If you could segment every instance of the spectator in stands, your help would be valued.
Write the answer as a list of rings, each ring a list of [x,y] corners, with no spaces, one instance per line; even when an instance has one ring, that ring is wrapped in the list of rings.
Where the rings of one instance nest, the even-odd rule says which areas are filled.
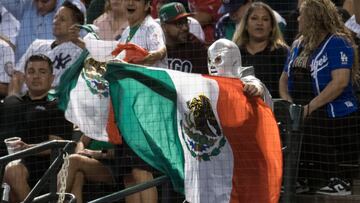
[[[286,12],[291,11],[291,10],[296,9],[297,3],[296,1],[290,0],[285,1],[273,0],[263,0],[261,1],[267,4],[272,8],[282,14]]]
[[[121,37],[121,35],[125,29],[128,25],[127,19],[126,16],[126,11],[124,5],[124,0],[107,0],[105,4],[105,6],[104,13],[100,16],[94,21],[94,25],[95,25],[99,28],[97,32],[101,40],[119,40]]]
[[[245,14],[235,32],[233,40],[239,47],[242,55],[242,63],[246,66],[254,65],[255,72],[255,76],[263,82],[269,90],[273,98],[279,98],[278,83],[283,68],[286,61],[286,57],[288,52],[288,47],[284,41],[272,10],[269,6],[261,2],[254,2],[250,7]]]
[[[357,47],[358,53],[360,50],[360,1],[351,1],[353,7],[352,8],[353,14],[352,16],[345,24],[346,27],[353,32],[355,41],[356,45],[357,43]],[[354,85],[355,91],[359,100],[360,100],[360,83],[355,83]],[[347,0],[346,2],[348,2]]]
[[[167,68],[166,49],[165,42],[165,38],[162,30],[159,24],[154,21],[150,14],[151,5],[150,7],[151,0],[126,0],[125,3],[125,7],[127,11],[127,15],[129,26],[125,30],[121,36],[120,43],[132,43],[137,45],[149,51],[149,55],[146,56],[143,60],[138,62],[139,64],[152,66],[156,67],[160,67]]]
[[[223,15],[222,16],[216,24],[215,29],[215,37],[216,39],[225,38],[231,40],[233,37],[236,28],[239,24],[240,23],[242,18],[247,10],[250,6],[252,2],[255,2],[252,0],[231,0],[229,1],[225,1],[222,3],[222,7],[220,8],[219,13]],[[284,30],[286,26],[286,22],[284,18],[278,13],[274,10],[273,10],[275,17],[276,20],[282,32],[282,30]]]
[[[342,9],[343,7],[350,15],[350,16],[354,15],[354,7],[353,9],[354,5],[354,1],[352,0],[344,0],[342,5]]]
[[[151,5],[152,9],[151,7],[151,15],[154,19],[159,18],[158,13],[162,5],[166,3],[177,2],[182,3],[185,8],[188,13],[189,11],[188,0],[152,0]],[[160,3],[160,7],[159,5]]]
[[[215,29],[215,38],[218,39],[225,38],[231,40],[233,37],[237,24],[239,24],[241,20],[245,13],[252,3],[254,1],[250,0],[229,0],[231,1],[224,2],[221,7],[219,11],[219,13],[223,15],[222,16],[216,24]]]
[[[344,22],[346,22],[351,16],[348,10],[346,10],[343,6],[344,1],[342,0],[343,1],[339,1],[341,2],[337,1],[338,2],[340,3],[336,4],[335,5],[337,6],[337,10],[343,21]]]
[[[1,0],[0,2],[20,23],[20,29],[16,41],[15,59],[17,62],[25,52],[32,42],[36,39],[53,39],[54,37],[51,32],[52,22],[55,14],[60,7],[63,1],[61,0]]]
[[[188,17],[190,14],[186,12],[184,7],[181,3],[177,3],[169,3],[162,6],[159,12],[160,19],[161,25],[165,35],[166,39],[166,43],[168,62],[168,68],[170,69],[182,71],[184,72],[208,74],[207,65],[207,60],[206,56],[207,50],[204,43],[195,36],[189,32],[189,21]]]
[[[9,41],[14,45],[15,45],[17,36],[19,31],[20,25],[19,21],[9,12],[1,5],[0,6],[0,35],[1,35],[7,38],[5,39]]]
[[[86,19],[86,23],[88,24],[92,24],[94,20],[104,13],[105,4],[105,0],[91,0],[91,1],[87,9]]]
[[[349,20],[345,23],[346,27],[348,28],[357,35],[357,38],[360,38],[360,2],[358,1],[353,1],[353,6],[352,8],[353,14]]]
[[[8,84],[10,81],[10,77],[12,73],[13,68],[15,61],[14,56],[14,52],[13,48],[9,43],[11,42],[4,40],[0,39],[0,100],[4,98],[7,94],[8,90]]]
[[[107,183],[111,184],[116,182],[115,178],[116,174],[114,159],[115,154],[113,145],[107,142],[97,141],[90,138],[84,135],[82,135],[76,149],[76,153],[69,156],[69,161],[68,174],[66,184],[66,192],[70,192],[76,196],[77,203],[83,203],[82,191],[85,181]],[[60,176],[58,176],[58,186],[60,182]]]
[[[74,63],[83,51],[83,49],[85,46],[83,41],[79,37],[79,29],[75,26],[84,24],[84,14],[86,13],[84,5],[78,0],[66,0],[58,10],[54,18],[53,23],[53,35],[55,36],[55,40],[35,40],[30,46],[25,53],[21,58],[16,65],[16,69],[19,71],[24,71],[24,65],[27,60],[31,55],[40,53],[47,55],[51,59],[53,63],[55,79],[54,78],[53,86],[57,86],[59,84],[60,78],[63,72]]]
[[[287,25],[285,30],[284,31],[284,37],[287,44],[292,44],[296,37],[298,33],[298,23],[297,19],[299,15],[299,9],[302,2],[302,0],[298,0],[297,7],[296,9],[290,11],[286,17]]]
[[[194,14],[194,18],[200,23],[205,33],[205,41],[208,45],[215,41],[214,34],[215,28],[215,24],[221,16],[217,13],[221,5],[221,0],[189,0],[188,3],[190,12]]]
[[[210,46],[208,50],[208,69],[210,75],[222,76],[226,77],[239,78],[244,84],[243,90],[250,96],[261,96],[268,105],[272,108],[272,98],[270,94],[264,84],[258,79],[254,75],[254,71],[252,66],[247,67],[243,67],[241,61],[241,54],[239,49],[237,45],[233,42],[229,40],[225,39],[219,39]]]
[[[284,37],[286,41],[288,44],[292,44],[296,37],[297,37],[298,31],[298,23],[299,9],[301,4],[303,0],[298,0],[298,5],[297,9],[295,9],[289,12],[290,13],[286,16],[287,24],[287,25],[284,32]],[[343,1],[333,1],[338,5],[337,8],[338,12],[341,16],[343,21],[345,22],[350,18],[350,14],[349,13],[342,5]]]
[[[280,79],[280,92],[281,98],[304,106],[304,135],[302,143],[301,165],[298,177],[307,178],[310,185],[318,194],[337,195],[347,195],[351,194],[350,182],[345,178],[352,178],[351,174],[340,168],[340,164],[357,164],[358,160],[359,114],[359,104],[353,92],[353,84],[359,76],[357,53],[351,34],[344,26],[335,6],[330,0],[304,0],[300,7],[299,26],[299,36],[293,44],[285,67]],[[302,188],[308,188],[303,184]]]
[[[359,24],[360,24],[360,2],[358,1],[353,1],[353,10],[355,17],[356,22]]]
[[[194,18],[190,15],[186,18],[189,20],[189,32],[196,36],[198,39],[204,42],[205,42],[205,35],[203,30],[199,22]],[[170,0],[158,0],[156,5],[157,9],[156,10],[160,11],[160,8],[165,4],[173,2]],[[160,17],[154,20],[160,23]],[[184,5],[183,5],[185,9],[186,9]]]
[[[125,3],[125,7],[127,11],[127,16],[129,25],[123,33],[120,40],[121,43],[133,43],[149,51],[149,53],[143,60],[138,62],[139,63],[145,65],[151,65],[155,67],[160,67],[167,68],[165,38],[162,30],[159,24],[155,22],[150,15],[151,5],[150,6],[151,0],[127,0]],[[133,185],[148,181],[153,179],[152,170],[154,170],[132,151],[128,145],[124,141],[122,163],[124,171],[124,183],[125,187],[129,187]],[[154,187],[146,190],[126,197],[126,203],[156,203],[158,198],[156,187]]]
[[[36,145],[39,143],[51,140],[67,139],[71,139],[72,131],[72,124],[66,121],[63,112],[58,109],[56,101],[48,101],[47,95],[54,77],[51,60],[44,55],[32,55],[26,63],[25,74],[21,72],[14,72],[9,87],[9,94],[4,100],[4,107],[1,121],[3,124],[2,134],[3,133],[10,137],[13,136],[21,137],[22,141],[17,141],[17,146],[22,150]],[[11,202],[20,202],[26,197],[32,187],[43,174],[49,166],[50,162],[50,151],[45,151],[23,159],[17,163],[10,163],[6,166],[4,176],[4,181],[10,185]],[[29,88],[25,96],[19,96],[23,82]]]

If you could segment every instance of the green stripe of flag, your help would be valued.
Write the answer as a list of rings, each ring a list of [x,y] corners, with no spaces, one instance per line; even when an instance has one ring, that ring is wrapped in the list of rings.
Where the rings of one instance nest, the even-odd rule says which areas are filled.
[[[110,93],[118,126],[125,141],[134,151],[140,157],[151,166],[164,173],[170,177],[176,191],[184,193],[184,157],[180,141],[178,136],[177,111],[177,99],[175,86],[166,71],[158,70],[150,70],[137,65],[121,63],[108,63],[105,78],[110,82]]]

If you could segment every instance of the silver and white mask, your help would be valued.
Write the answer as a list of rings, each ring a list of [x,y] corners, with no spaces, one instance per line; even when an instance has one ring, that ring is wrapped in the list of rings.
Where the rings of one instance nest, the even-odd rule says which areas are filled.
[[[240,77],[242,69],[241,58],[240,50],[237,45],[233,42],[229,40],[225,39],[219,39],[212,44],[208,49],[208,70],[210,75],[222,76],[233,77]]]

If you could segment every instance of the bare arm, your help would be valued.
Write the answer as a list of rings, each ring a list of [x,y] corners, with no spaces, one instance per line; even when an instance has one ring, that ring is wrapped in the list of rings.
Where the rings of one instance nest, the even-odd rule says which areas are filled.
[[[332,79],[327,85],[323,91],[309,102],[309,104],[304,106],[304,110],[306,117],[307,115],[306,114],[310,115],[312,112],[335,99],[341,94],[348,84],[350,79],[350,70],[348,69],[337,69],[332,71],[331,76],[332,74]]]
[[[158,61],[162,59],[166,56],[166,48],[165,46],[155,51],[150,51],[148,55],[142,60],[140,61],[136,61],[136,63],[137,63],[150,66],[154,64]]]
[[[11,79],[11,80],[8,86],[8,96],[14,95],[19,96],[21,92],[22,87],[24,83],[25,79],[24,73],[23,73],[19,71],[15,71],[12,76]]]
[[[77,141],[77,145],[75,151],[76,152],[78,152],[85,149],[89,144],[91,140],[92,139],[88,137],[83,134],[82,136],[81,134],[81,136],[78,142]]]
[[[43,143],[29,144],[22,141],[18,141],[18,143],[17,144],[21,151],[22,150],[27,149],[38,145]],[[61,137],[53,135],[49,135],[49,141],[56,140],[64,140]],[[51,153],[51,149],[47,150],[46,150],[39,153],[37,155],[41,156],[48,155]]]
[[[360,1],[358,0],[353,0],[353,10],[355,17],[356,22],[359,24],[360,24]]]
[[[342,8],[349,12],[350,16],[354,15],[354,7],[353,2],[355,1],[351,0],[345,0],[342,7],[344,7]]]
[[[293,102],[291,97],[288,92],[288,77],[286,72],[282,72],[279,82],[279,93],[281,98],[292,103]]]
[[[105,153],[101,150],[95,150],[85,149],[85,147],[89,145],[92,139],[86,136],[87,135],[82,135],[79,142],[79,143],[83,144],[82,149],[77,147],[77,153],[80,154],[87,156],[91,158],[98,159],[113,159],[115,154],[113,149],[110,149],[105,152]],[[79,144],[78,145],[79,147]]]

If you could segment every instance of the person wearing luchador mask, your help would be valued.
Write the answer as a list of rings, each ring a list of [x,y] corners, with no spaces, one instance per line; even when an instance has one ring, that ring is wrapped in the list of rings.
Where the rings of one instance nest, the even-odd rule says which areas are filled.
[[[239,78],[244,84],[244,90],[248,95],[253,96],[262,96],[265,102],[272,108],[272,98],[269,92],[263,83],[258,79],[254,75],[254,66],[243,67],[241,60],[241,54],[239,49],[237,45],[233,42],[229,40],[225,39],[219,39],[210,46],[208,50],[208,69],[210,75],[230,77],[235,78]]]

